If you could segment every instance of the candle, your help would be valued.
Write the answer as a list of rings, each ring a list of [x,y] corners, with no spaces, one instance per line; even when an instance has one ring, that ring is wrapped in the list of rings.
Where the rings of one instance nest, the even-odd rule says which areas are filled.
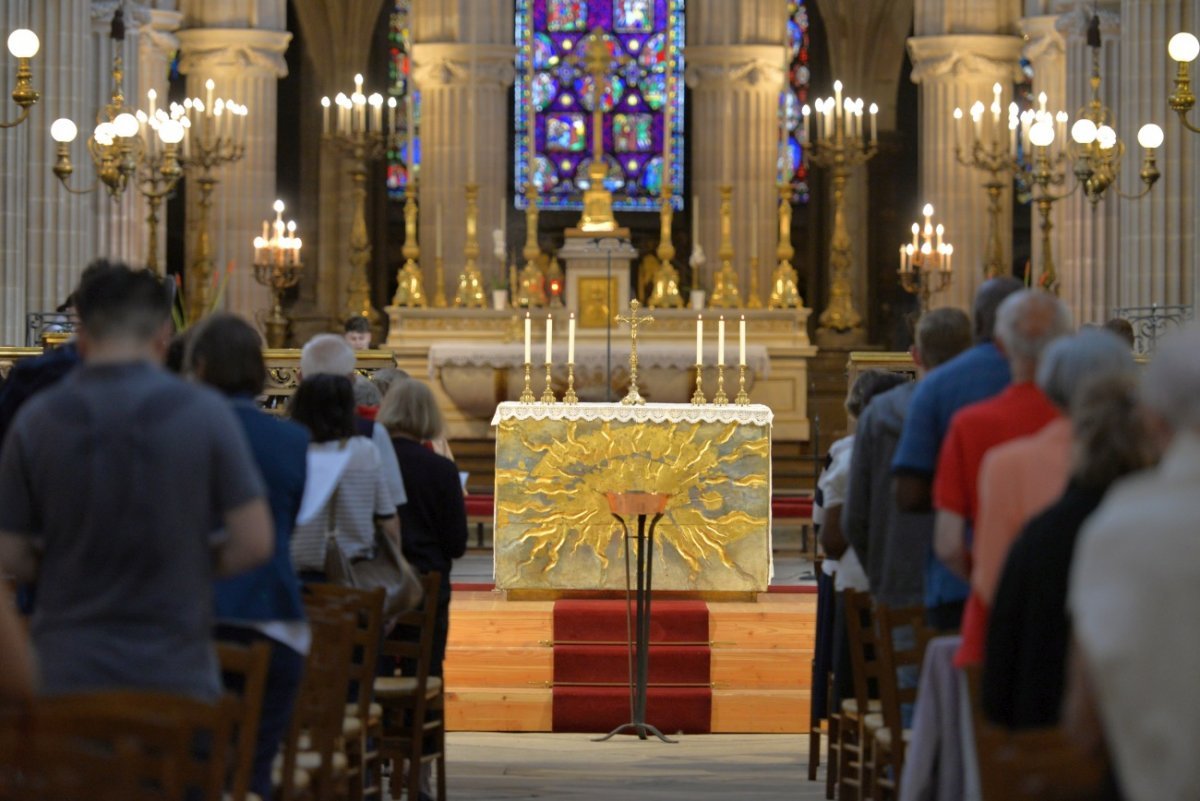
[[[501,250],[507,249],[507,206],[506,199],[502,193],[500,200],[500,220],[501,242]]]
[[[835,120],[835,122],[839,114],[842,103],[842,91],[843,85],[840,80],[835,80],[833,86],[835,93],[835,99],[833,111]]]
[[[811,140],[811,109],[806,103],[802,108],[802,114],[804,125],[804,134],[803,143],[808,144]]]
[[[1038,96],[1039,111],[1044,113],[1046,110],[1047,94],[1044,92],[1040,92]]]
[[[719,317],[718,326],[718,347],[717,362],[718,366],[724,366],[725,334],[725,323],[723,315]]]
[[[906,268],[906,264],[905,257],[906,250],[904,245],[900,245],[899,248],[900,267],[899,268],[901,272],[905,272]]]
[[[699,366],[703,364],[703,328],[702,315],[698,315],[696,323],[696,365]]]
[[[414,99],[411,93],[405,96],[406,110],[407,148],[405,160],[408,172],[408,177],[409,181],[415,181],[416,177],[416,162],[414,141],[415,127]]]
[[[215,86],[214,82],[211,78],[205,81],[206,95],[206,100],[205,107],[211,109],[213,105],[213,93]]]
[[[914,249],[918,246],[919,224],[914,222],[911,229],[913,237],[912,241],[912,245]]]
[[[552,365],[552,342],[553,328],[552,315],[548,313],[546,320],[545,356],[545,365]]]
[[[469,72],[468,103],[466,124],[469,128],[467,178],[468,184],[476,184],[476,146],[477,140],[476,136],[477,122],[475,110],[476,108],[475,83],[478,79],[476,71],[476,48],[470,48]],[[532,89],[529,95],[532,99]]]
[[[575,363],[575,314],[572,312],[569,317],[568,340],[568,363],[572,365]]]
[[[739,322],[739,366],[746,367],[746,323],[744,315],[742,315]]]
[[[443,203],[439,200],[436,207],[435,232],[435,258],[439,260],[443,259]]]
[[[722,184],[727,186],[731,185],[732,147],[732,121],[733,115],[732,94],[727,94],[725,108],[724,145],[722,151],[722,169],[721,176]]]
[[[869,106],[870,120],[870,137],[872,145],[877,143],[877,118],[878,108],[877,104],[873,103]]]
[[[329,135],[330,117],[330,99],[326,96],[322,98],[321,103],[323,111],[323,122],[322,131],[323,135]]]
[[[531,364],[531,321],[530,314],[527,312],[525,316],[524,325],[524,364]]]

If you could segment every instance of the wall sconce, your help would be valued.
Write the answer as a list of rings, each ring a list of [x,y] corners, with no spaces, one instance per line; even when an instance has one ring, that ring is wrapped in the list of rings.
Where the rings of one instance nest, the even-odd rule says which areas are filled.
[[[0,128],[13,128],[27,120],[31,107],[39,100],[40,94],[33,89],[30,61],[39,51],[40,43],[36,33],[27,29],[15,29],[8,37],[7,44],[9,51],[18,61],[15,85],[11,95],[12,99],[21,109],[19,116],[11,122],[0,122]]]

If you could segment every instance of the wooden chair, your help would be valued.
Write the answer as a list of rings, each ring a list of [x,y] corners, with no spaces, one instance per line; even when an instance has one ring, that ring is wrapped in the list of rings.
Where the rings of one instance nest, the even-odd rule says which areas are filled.
[[[306,604],[306,612],[312,634],[312,640],[288,733],[274,779],[279,788],[281,801],[309,798],[321,800],[346,797],[348,761],[342,749],[344,708],[356,622],[352,614],[338,608],[316,604]]]
[[[227,693],[233,701],[234,718],[235,754],[231,762],[231,776],[228,801],[246,801],[254,768],[261,713],[271,655],[271,646],[260,641],[248,647],[233,643],[219,642],[215,646]]]
[[[354,700],[346,705],[342,732],[345,749],[349,762],[348,776],[351,801],[361,801],[369,796],[380,797],[382,787],[378,746],[383,733],[381,707],[373,702],[373,690],[383,634],[383,609],[386,594],[383,589],[368,591],[330,584],[310,584],[305,587],[307,604],[324,605],[343,610],[353,616],[356,623],[353,634],[354,647],[351,656],[348,693]]]
[[[37,701],[32,711],[15,726],[10,718],[0,725],[0,798],[52,798],[56,801],[121,798],[149,801],[220,801],[225,787],[228,745],[232,740],[234,703],[225,697],[213,704],[162,692],[114,691],[62,696]]]
[[[908,738],[910,731],[903,726],[902,706],[916,703],[917,685],[915,678],[922,665],[927,644],[937,633],[925,624],[925,611],[923,607],[891,608],[881,604],[876,607],[879,666],[878,676],[883,725],[874,731],[871,785],[873,801],[882,801],[886,797],[896,797]],[[912,630],[912,640],[906,649],[897,647],[896,630],[906,627]],[[903,669],[913,670],[914,680],[910,686],[901,687],[898,674]]]
[[[1060,727],[1019,730],[1010,730],[986,721],[981,708],[981,669],[976,666],[966,668],[972,702],[972,723],[979,769],[982,801],[1080,801],[1101,797],[1106,777],[1106,767],[1100,758],[1081,751]]]
[[[869,786],[867,779],[871,771],[871,744],[874,738],[874,731],[883,725],[881,702],[876,698],[879,678],[878,644],[871,598],[869,594],[846,590],[843,595],[855,696],[842,702],[838,729],[837,796],[842,801],[862,801],[864,788]]]
[[[433,639],[441,587],[441,573],[431,572],[423,577],[424,600],[421,608],[401,616],[397,625],[417,628],[420,632],[418,642],[386,641],[383,654],[416,662],[415,675],[376,678],[375,686],[376,696],[384,711],[384,733],[380,749],[382,760],[391,761],[393,788],[398,781],[405,780],[409,801],[419,798],[421,767],[428,762],[435,763],[437,786],[437,801],[446,801],[446,789],[444,753],[445,736],[444,717],[444,690],[442,678],[429,675],[433,650]]]

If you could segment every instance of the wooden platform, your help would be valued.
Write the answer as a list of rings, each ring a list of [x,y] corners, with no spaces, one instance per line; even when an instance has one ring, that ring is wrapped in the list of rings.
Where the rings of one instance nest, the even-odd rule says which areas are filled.
[[[552,713],[552,601],[506,601],[502,593],[461,591],[453,594],[449,640],[445,664],[448,730],[550,732]],[[811,666],[815,629],[816,594],[802,593],[763,593],[755,603],[709,603],[713,690],[712,732],[717,733],[800,733],[808,730]]]

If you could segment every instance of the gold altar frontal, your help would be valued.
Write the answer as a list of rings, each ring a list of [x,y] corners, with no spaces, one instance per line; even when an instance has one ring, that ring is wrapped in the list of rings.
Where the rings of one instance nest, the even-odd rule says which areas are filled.
[[[765,592],[771,577],[771,409],[761,405],[735,406],[664,404],[625,406],[618,404],[501,404],[497,411],[494,556],[496,589],[526,593],[626,589],[626,563],[621,525],[611,516],[605,492],[638,491],[670,494],[666,512],[657,528],[653,570],[654,590],[716,594]],[[636,532],[636,520],[626,522]]]

